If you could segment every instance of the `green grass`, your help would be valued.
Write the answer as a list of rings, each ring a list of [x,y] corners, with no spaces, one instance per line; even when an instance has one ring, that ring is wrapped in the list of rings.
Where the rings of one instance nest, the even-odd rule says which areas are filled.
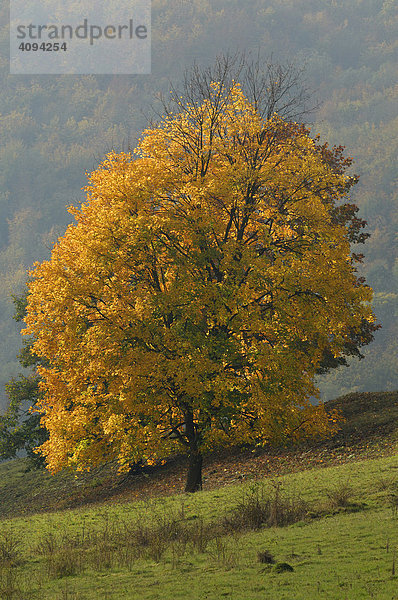
[[[181,466],[177,463],[168,471],[152,471],[147,481],[144,475],[124,481],[110,465],[76,477],[71,473],[62,473],[54,477],[42,471],[26,471],[27,461],[21,459],[0,464],[0,600],[170,600],[176,598],[192,600],[260,600],[357,599],[398,600],[398,393],[352,394],[328,404],[340,408],[347,420],[339,434],[335,438],[317,446],[267,454],[275,469],[262,468],[270,473],[267,479],[228,485],[191,495],[180,493],[144,499],[145,483],[160,484],[165,493],[172,489]],[[225,471],[244,468],[242,463],[237,467],[225,457],[225,462],[216,462],[217,468]],[[138,490],[139,501],[131,499]],[[244,455],[250,461],[253,455],[249,452]],[[207,474],[213,469],[208,461]],[[122,490],[129,490],[128,500]],[[291,525],[274,525],[285,521]]]
[[[354,393],[327,403],[326,407],[339,409],[346,419],[339,433],[330,440],[324,441],[314,447],[309,446],[309,453],[303,447],[299,453],[292,449],[288,451],[267,449],[267,455],[270,459],[268,471],[275,474],[306,469],[310,466],[321,466],[365,458],[373,458],[391,453],[391,449],[398,446],[398,392],[380,392],[378,393]],[[117,475],[114,464],[94,469],[89,473],[76,474],[65,472],[53,476],[43,470],[26,472],[29,463],[24,459],[0,463],[0,518],[33,514],[44,511],[53,511],[80,506],[103,501],[114,498],[127,489],[144,480],[148,473],[128,479]],[[174,469],[184,476],[185,464],[181,463],[166,465],[163,470]],[[205,488],[209,472],[214,471],[210,457],[205,460]],[[156,468],[149,471],[148,481],[152,481],[161,475],[161,470]],[[227,454],[223,459],[227,472],[230,467]],[[183,488],[183,481],[175,480],[176,488]],[[245,475],[253,477],[257,474],[255,470]],[[248,452],[245,459],[249,463],[252,456]],[[220,469],[219,460],[215,469]]]
[[[0,547],[9,551],[0,570],[0,596],[2,600],[36,598],[43,600],[140,599],[208,599],[231,598],[235,600],[328,598],[337,600],[368,598],[387,599],[398,598],[398,562],[394,571],[398,542],[397,499],[398,491],[398,455],[322,469],[311,469],[269,481],[225,487],[219,490],[191,495],[181,494],[155,500],[114,504],[110,502],[96,506],[4,520],[1,524]],[[287,527],[265,527],[252,531],[217,532],[217,527],[232,510],[248,500],[274,494],[277,486],[287,498],[300,498],[308,504],[308,516]],[[150,544],[138,553],[123,551],[129,541],[125,533],[147,526],[152,533],[172,520],[173,516],[191,532],[212,523],[202,548],[176,540],[160,547],[159,556],[154,558]],[[273,565],[259,563],[258,552],[269,551],[277,563],[285,562],[292,566],[295,571],[278,573]]]

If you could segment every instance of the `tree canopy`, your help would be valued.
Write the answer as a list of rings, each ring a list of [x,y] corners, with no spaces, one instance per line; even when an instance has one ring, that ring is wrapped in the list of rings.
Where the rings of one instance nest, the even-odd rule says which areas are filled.
[[[354,341],[365,344],[363,331],[372,331],[371,290],[356,273],[356,256],[350,253],[350,240],[359,241],[361,222],[355,218],[355,207],[341,202],[357,179],[344,173],[352,160],[344,158],[342,148],[329,148],[310,136],[310,129],[275,114],[264,115],[236,82],[211,81],[203,98],[181,99],[179,110],[169,113],[159,124],[145,131],[134,153],[111,153],[91,175],[84,204],[70,210],[76,220],[54,247],[50,260],[37,264],[32,272],[25,330],[34,336],[33,351],[47,364],[38,368],[43,383],[39,410],[50,437],[40,448],[53,472],[69,464],[81,469],[112,457],[125,469],[137,459],[159,460],[182,448],[191,457],[186,490],[193,491],[200,488],[202,452],[216,446],[241,443],[264,443],[327,433],[335,426],[322,405],[314,406],[309,399],[318,394],[314,379],[326,356],[337,361]]]

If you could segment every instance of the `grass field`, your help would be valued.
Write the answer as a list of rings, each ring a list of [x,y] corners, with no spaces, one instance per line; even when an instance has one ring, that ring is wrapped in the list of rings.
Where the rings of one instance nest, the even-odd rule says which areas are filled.
[[[221,486],[192,495],[179,493],[147,498],[143,492],[137,500],[120,494],[92,501],[90,490],[102,489],[97,479],[109,477],[104,471],[78,483],[86,488],[88,502],[78,507],[49,512],[33,512],[28,500],[36,493],[53,502],[54,496],[71,486],[74,478],[65,475],[56,481],[43,474],[25,473],[22,460],[0,464],[0,484],[7,493],[3,505],[9,515],[0,521],[0,600],[133,600],[138,599],[241,600],[375,599],[398,600],[398,451],[392,413],[396,408],[396,399],[383,409],[370,404],[369,419],[365,419],[364,405],[359,404],[342,431],[349,454],[325,447],[322,452],[347,457],[342,463],[327,467],[313,466],[298,470],[278,476],[273,472],[265,479],[259,478]],[[356,415],[362,420],[361,429],[368,435],[355,445]],[[18,509],[11,513],[9,490],[14,487]],[[369,453],[360,456],[359,445]],[[286,453],[286,461],[292,463],[291,455]]]

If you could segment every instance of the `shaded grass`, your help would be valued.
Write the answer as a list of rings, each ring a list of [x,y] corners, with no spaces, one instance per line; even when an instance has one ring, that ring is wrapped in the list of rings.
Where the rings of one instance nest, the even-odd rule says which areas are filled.
[[[36,512],[52,510],[59,510],[102,499],[110,494],[121,478],[117,475],[115,466],[110,464],[86,473],[77,474],[66,471],[53,476],[44,469],[29,470],[29,460],[21,458],[0,463],[0,518],[24,514],[32,514]]]
[[[361,392],[351,393],[330,401],[325,404],[327,410],[337,409],[344,418],[340,431],[326,444],[329,446],[339,444],[353,446],[365,441],[371,450],[373,446],[382,446],[398,440],[398,391],[391,392]]]

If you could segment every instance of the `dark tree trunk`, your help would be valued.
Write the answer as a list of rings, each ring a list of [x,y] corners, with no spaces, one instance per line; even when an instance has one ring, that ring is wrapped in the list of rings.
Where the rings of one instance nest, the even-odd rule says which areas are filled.
[[[185,492],[193,493],[202,489],[202,456],[200,452],[189,455],[189,462]]]
[[[185,424],[186,430],[185,432],[188,439],[189,447],[188,458],[189,456],[189,462],[185,492],[190,492],[192,493],[202,489],[202,461],[203,463],[202,455],[199,448],[198,441],[199,438],[196,425],[195,426],[192,409],[188,409],[185,414]]]

